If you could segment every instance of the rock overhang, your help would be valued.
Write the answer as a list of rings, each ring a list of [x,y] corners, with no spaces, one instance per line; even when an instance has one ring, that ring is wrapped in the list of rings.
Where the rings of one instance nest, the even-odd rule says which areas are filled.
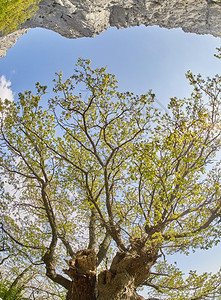
[[[189,32],[199,34],[210,34],[216,37],[221,37],[221,0],[127,0],[122,0],[118,1],[112,0],[42,0],[39,5],[39,9],[36,15],[24,23],[19,30],[6,36],[0,37],[0,57],[5,56],[8,49],[14,45],[19,37],[25,33],[31,28],[39,27],[52,30],[67,38],[93,37],[110,27],[124,28],[141,25],[150,26],[156,25],[166,28],[182,28],[184,32]]]

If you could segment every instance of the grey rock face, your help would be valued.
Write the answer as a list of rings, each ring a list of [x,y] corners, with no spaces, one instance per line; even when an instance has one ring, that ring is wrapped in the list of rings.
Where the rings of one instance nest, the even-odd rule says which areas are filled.
[[[19,37],[28,31],[28,29],[22,29],[10,34],[9,34],[6,36],[0,37],[0,58],[4,57],[6,54],[7,50],[13,46],[17,41]]]
[[[16,32],[0,38],[0,57],[4,56],[8,48],[12,47],[16,42],[18,37],[24,34],[29,28],[41,27],[55,31],[68,38],[91,37],[102,32],[112,25],[118,28],[124,28],[143,24],[147,26],[156,25],[167,28],[181,28],[186,32],[190,32],[200,34],[209,34],[219,37],[221,36],[221,0],[117,0],[42,0],[39,6],[40,8],[35,16],[22,25],[22,29]]]

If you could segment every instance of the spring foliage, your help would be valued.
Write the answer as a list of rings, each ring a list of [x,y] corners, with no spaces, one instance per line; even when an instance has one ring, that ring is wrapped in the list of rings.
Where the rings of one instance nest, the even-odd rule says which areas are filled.
[[[48,88],[37,83],[35,95],[30,91],[20,94],[17,102],[1,101],[1,169],[6,185],[2,190],[2,231],[9,250],[16,246],[18,256],[28,249],[28,256],[32,257],[32,261],[40,260],[46,252],[48,261],[55,263],[59,269],[62,265],[62,258],[78,249],[91,248],[96,249],[101,267],[108,267],[117,248],[125,254],[143,244],[154,253],[154,259],[149,265],[155,265],[155,272],[148,274],[142,283],[140,277],[134,276],[137,287],[147,285],[157,293],[166,294],[169,299],[198,299],[206,295],[215,295],[219,288],[219,274],[213,277],[208,274],[197,276],[193,271],[185,282],[180,271],[159,259],[159,254],[165,255],[178,252],[187,254],[191,251],[199,248],[207,249],[220,242],[221,196],[221,170],[217,155],[221,147],[221,120],[220,107],[221,79],[219,75],[205,80],[199,75],[195,77],[190,71],[186,75],[193,89],[191,97],[183,100],[175,98],[171,98],[167,112],[162,112],[155,107],[153,93],[137,96],[130,92],[119,93],[115,76],[107,73],[105,68],[91,69],[90,61],[80,59],[74,74],[68,80],[63,80],[62,73],[58,74],[53,91],[55,95],[47,103],[43,101]],[[8,184],[15,193],[6,193]],[[104,241],[109,239],[110,242],[104,250]],[[52,272],[48,264],[46,273]],[[14,208],[14,216],[9,212]]]
[[[12,283],[8,282],[1,282],[0,280],[0,299],[11,300],[28,300],[28,298],[25,298],[21,296],[22,290],[23,292],[23,287],[12,287]]]

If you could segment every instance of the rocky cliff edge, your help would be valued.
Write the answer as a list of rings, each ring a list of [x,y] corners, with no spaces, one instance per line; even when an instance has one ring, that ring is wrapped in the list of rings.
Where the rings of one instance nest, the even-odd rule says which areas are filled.
[[[39,5],[39,9],[36,15],[24,23],[21,29],[4,37],[0,35],[0,57],[5,56],[8,49],[14,45],[19,37],[25,33],[31,28],[40,27],[55,31],[68,38],[91,37],[100,33],[112,26],[119,28],[124,28],[143,24],[147,26],[158,25],[165,28],[181,28],[186,32],[190,32],[198,34],[210,34],[217,37],[221,37],[221,0],[119,0],[121,1],[110,0],[42,0]]]

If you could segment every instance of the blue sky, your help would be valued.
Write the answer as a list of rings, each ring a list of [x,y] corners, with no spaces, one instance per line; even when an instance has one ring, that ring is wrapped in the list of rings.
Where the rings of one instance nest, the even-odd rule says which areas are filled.
[[[129,90],[138,93],[145,93],[151,88],[159,101],[165,108],[170,97],[176,96],[181,98],[189,96],[191,90],[185,77],[185,71],[190,70],[195,74],[200,73],[205,76],[212,76],[221,71],[221,61],[213,57],[216,47],[221,47],[221,40],[207,35],[188,34],[179,29],[167,30],[156,26],[148,27],[141,26],[132,28],[119,30],[111,28],[100,35],[93,38],[83,38],[75,40],[66,39],[51,31],[40,29],[33,29],[19,39],[15,46],[8,51],[6,57],[0,59],[0,97],[7,95],[12,98],[11,90],[15,99],[18,92],[32,89],[37,81],[51,88],[55,72],[64,71],[64,77],[71,75],[78,57],[88,58],[92,59],[92,65],[96,67],[107,66],[110,73],[115,73],[119,82],[119,87],[121,91]],[[196,269],[200,272],[207,271],[217,271],[221,265],[221,256],[220,245],[211,251],[200,251],[188,257],[175,256],[171,261],[176,260],[183,270]]]
[[[190,90],[187,82],[185,78],[185,72],[190,69],[195,73],[199,72],[205,75],[212,75],[219,72],[221,63],[213,57],[216,47],[220,46],[220,39],[206,35],[186,34],[179,29],[173,30],[163,29],[156,26],[150,27],[141,26],[132,28],[119,30],[115,28],[111,28],[100,35],[93,38],[83,38],[75,40],[66,39],[51,31],[40,29],[33,29],[19,39],[15,46],[9,50],[6,56],[0,60],[0,75],[5,75],[7,79],[12,82],[11,88],[16,93],[28,89],[32,89],[37,81],[51,86],[52,80],[56,71],[63,70],[65,75],[69,76],[72,72],[78,57],[90,58],[94,66],[109,66],[109,72],[116,74],[119,81],[120,90],[132,90],[138,93],[144,93],[151,89],[156,93],[159,101],[165,104],[171,96],[183,97],[188,95]]]

